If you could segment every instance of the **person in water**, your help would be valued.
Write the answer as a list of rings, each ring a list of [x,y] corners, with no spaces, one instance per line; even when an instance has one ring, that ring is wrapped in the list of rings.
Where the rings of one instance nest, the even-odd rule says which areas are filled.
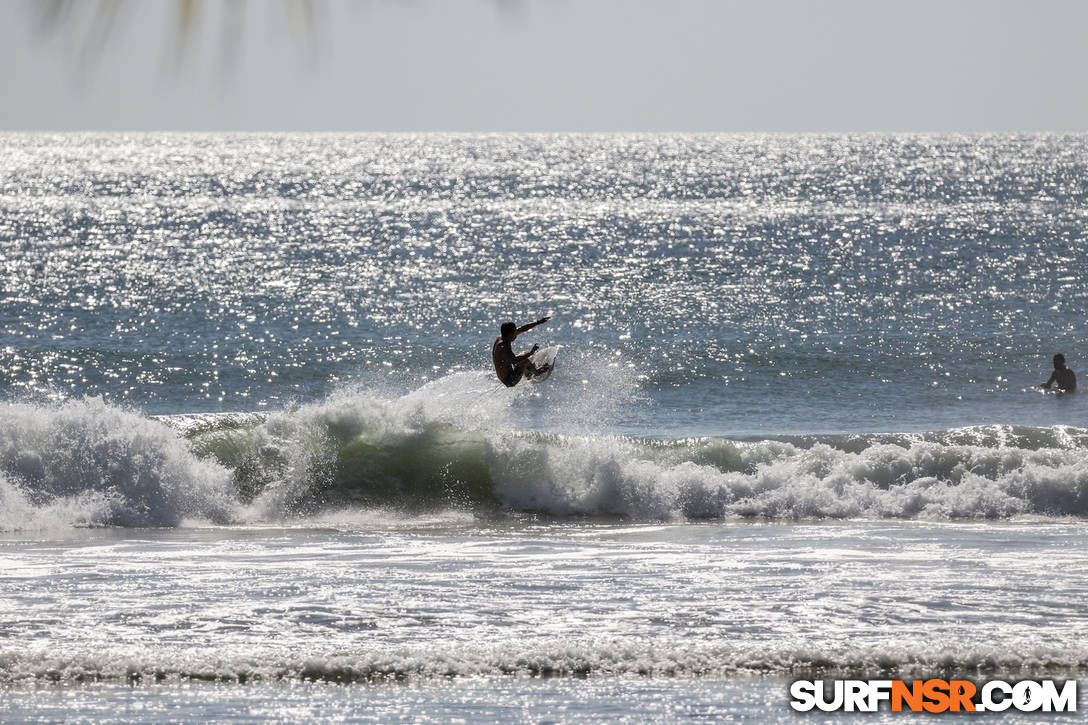
[[[1050,389],[1052,385],[1056,383],[1058,388],[1065,392],[1071,392],[1075,391],[1077,386],[1075,372],[1066,366],[1064,355],[1060,354],[1056,354],[1053,358],[1054,371],[1046,382],[1041,384],[1041,388]]]
[[[551,316],[547,316],[518,328],[513,322],[504,322],[500,327],[501,336],[495,340],[492,350],[493,361],[498,378],[508,387],[513,387],[519,383],[524,375],[530,377],[546,372],[548,365],[538,369],[530,359],[531,355],[539,349],[539,345],[534,345],[530,351],[522,355],[514,355],[511,345],[518,335],[548,321]]]

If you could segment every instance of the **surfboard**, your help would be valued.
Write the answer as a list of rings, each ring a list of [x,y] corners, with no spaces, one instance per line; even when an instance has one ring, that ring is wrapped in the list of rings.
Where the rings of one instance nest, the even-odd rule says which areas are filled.
[[[547,369],[539,375],[526,375],[526,379],[534,383],[538,383],[547,379],[551,374],[554,369],[556,356],[561,346],[551,346],[539,349],[529,358],[535,367],[540,368],[547,366]]]

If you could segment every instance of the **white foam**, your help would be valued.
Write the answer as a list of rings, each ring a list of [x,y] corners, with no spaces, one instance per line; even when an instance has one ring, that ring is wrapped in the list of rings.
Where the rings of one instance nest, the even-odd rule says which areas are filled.
[[[364,647],[351,652],[310,651],[263,648],[229,652],[202,648],[101,648],[93,652],[34,647],[0,650],[0,683],[191,680],[235,682],[290,680],[349,682],[483,676],[627,676],[665,677],[778,675],[801,676],[915,677],[1000,675],[1025,677],[1045,675],[1074,676],[1088,671],[1088,650],[1082,647],[1054,648],[1021,641],[988,646],[954,641],[944,644],[884,644],[859,647],[814,643],[745,645],[688,642],[672,639],[600,639],[481,642],[471,646],[442,644]]]
[[[439,510],[410,514],[402,510],[386,507],[376,507],[365,509],[343,508],[324,511],[316,515],[300,519],[293,524],[301,528],[335,529],[341,531],[359,531],[434,530],[457,529],[474,526],[477,520],[470,512],[457,510]]]
[[[501,453],[493,457],[497,496],[510,507],[560,514],[600,514],[655,518],[755,516],[777,518],[837,517],[1006,518],[1025,514],[1088,516],[1088,457],[1081,450],[993,448],[919,441],[906,445],[877,444],[853,453],[819,443],[808,449],[778,442],[739,443],[713,442],[718,466],[686,460],[674,463],[652,460],[638,443],[624,438],[563,438],[553,442],[516,438],[494,442]],[[733,447],[733,455],[723,455],[722,447]]]
[[[233,519],[236,503],[230,472],[213,462],[199,460],[171,428],[138,414],[108,405],[96,398],[50,405],[8,404],[0,406],[0,496],[5,507],[0,512],[0,527],[8,530],[70,525],[173,526],[188,518],[225,522]]]

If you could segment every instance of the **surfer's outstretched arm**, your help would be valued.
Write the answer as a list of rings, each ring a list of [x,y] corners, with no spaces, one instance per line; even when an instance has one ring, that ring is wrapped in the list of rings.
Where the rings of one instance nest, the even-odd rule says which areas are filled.
[[[519,334],[526,332],[534,327],[544,323],[550,320],[550,316],[546,316],[534,322],[525,325],[517,329],[516,333]]]

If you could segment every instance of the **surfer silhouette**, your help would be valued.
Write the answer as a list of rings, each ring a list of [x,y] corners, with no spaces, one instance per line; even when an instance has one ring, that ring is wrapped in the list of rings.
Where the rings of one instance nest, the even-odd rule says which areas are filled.
[[[538,369],[530,359],[531,355],[540,348],[535,344],[529,352],[521,355],[514,355],[511,345],[518,335],[548,321],[551,316],[547,316],[517,328],[514,322],[503,322],[500,329],[501,335],[493,342],[492,355],[496,373],[500,381],[508,387],[515,387],[524,376],[531,377],[546,372],[550,367],[546,365]]]
[[[1054,371],[1046,382],[1041,384],[1041,388],[1050,389],[1052,385],[1056,383],[1058,388],[1065,392],[1071,392],[1075,391],[1077,386],[1075,373],[1070,368],[1066,367],[1064,355],[1060,354],[1056,354],[1053,358]]]

